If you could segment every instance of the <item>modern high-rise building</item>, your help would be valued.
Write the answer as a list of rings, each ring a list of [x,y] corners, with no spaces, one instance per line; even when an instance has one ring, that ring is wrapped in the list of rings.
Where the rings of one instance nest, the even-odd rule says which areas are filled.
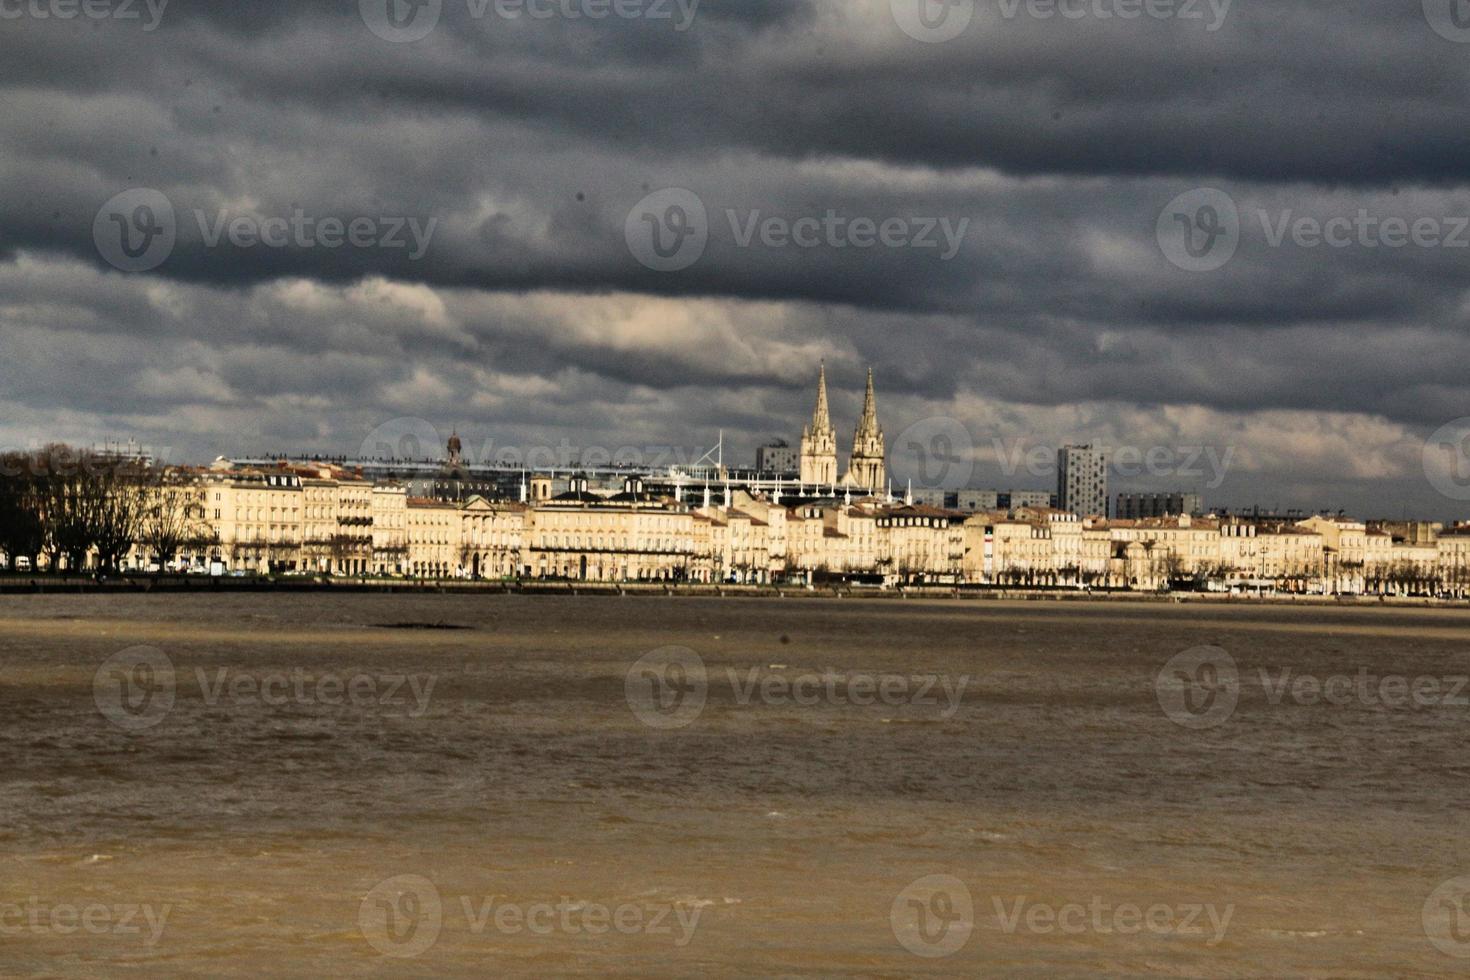
[[[1108,516],[1107,461],[1105,450],[1089,445],[1061,447],[1057,460],[1057,505],[1059,509],[1081,516]]]
[[[824,362],[820,368],[817,399],[811,421],[802,431],[799,473],[800,481],[804,484],[835,486],[837,479],[837,455],[835,431],[831,423]]]

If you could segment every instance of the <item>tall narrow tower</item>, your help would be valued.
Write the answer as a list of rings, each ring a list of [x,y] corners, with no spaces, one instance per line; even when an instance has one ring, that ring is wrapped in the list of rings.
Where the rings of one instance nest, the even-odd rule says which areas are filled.
[[[831,423],[825,373],[824,361],[820,370],[816,406],[810,423],[803,430],[800,455],[800,478],[802,483],[835,485],[837,478],[837,457],[835,431]]]
[[[851,458],[846,482],[852,486],[876,492],[884,486],[886,478],[886,457],[884,435],[877,421],[873,374],[869,367],[863,413],[855,433]]]

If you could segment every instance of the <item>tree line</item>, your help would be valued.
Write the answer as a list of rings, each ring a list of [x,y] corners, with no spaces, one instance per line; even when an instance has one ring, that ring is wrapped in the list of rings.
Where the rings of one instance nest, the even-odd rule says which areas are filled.
[[[215,535],[207,523],[198,485],[185,474],[132,457],[53,444],[36,451],[0,453],[0,551],[6,554],[13,569],[22,558],[35,570],[43,557],[50,570],[80,571],[91,565],[99,574],[116,573],[135,546],[143,548],[161,567],[174,560],[186,546],[207,544]]]

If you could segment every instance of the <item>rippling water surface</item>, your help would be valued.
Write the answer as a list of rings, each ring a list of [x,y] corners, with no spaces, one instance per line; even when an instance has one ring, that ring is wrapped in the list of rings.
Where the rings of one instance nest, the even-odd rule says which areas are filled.
[[[1469,669],[1470,615],[1447,611],[1163,606],[486,596],[0,596],[0,975],[655,975],[1372,976],[1461,975],[1470,965],[1470,927],[1437,946],[1426,933],[1425,903],[1442,883],[1470,873],[1470,706],[1439,702],[1392,707],[1353,696],[1338,704],[1272,689],[1282,676],[1437,678],[1444,696]],[[1239,668],[1238,705],[1222,724],[1198,731],[1170,721],[1156,693],[1155,679],[1170,657],[1199,645],[1224,649]],[[629,703],[628,669],[647,652],[673,645],[694,651],[707,673],[704,706],[689,717],[692,676],[664,674],[649,708],[684,727],[650,727]],[[850,703],[885,677],[893,697]],[[919,915],[929,940],[905,930]]]

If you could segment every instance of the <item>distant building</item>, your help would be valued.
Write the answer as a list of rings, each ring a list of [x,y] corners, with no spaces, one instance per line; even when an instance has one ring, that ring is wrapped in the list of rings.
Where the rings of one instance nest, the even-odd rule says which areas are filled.
[[[784,440],[779,440],[758,448],[756,456],[756,470],[763,475],[797,478],[800,470],[800,457],[799,450],[791,446]]]
[[[969,514],[1020,509],[1043,509],[1051,507],[1056,499],[1049,491],[1019,491],[973,490],[947,491],[943,489],[916,489],[912,490],[912,500],[916,504]]]
[[[1108,516],[1107,462],[1106,451],[1089,445],[1064,447],[1058,452],[1057,467],[1057,506],[1061,510],[1081,516]]]
[[[988,512],[996,510],[1001,506],[1002,493],[992,490],[962,490],[955,493],[952,508],[965,513]]]
[[[1126,493],[1118,495],[1115,517],[1126,520],[1134,520],[1182,516],[1201,516],[1204,511],[1202,496],[1196,493],[1173,492],[1169,493]]]
[[[1047,491],[1014,490],[1006,493],[999,494],[998,509],[1011,510],[1026,508],[1040,508],[1059,507],[1059,500],[1058,496]]]

